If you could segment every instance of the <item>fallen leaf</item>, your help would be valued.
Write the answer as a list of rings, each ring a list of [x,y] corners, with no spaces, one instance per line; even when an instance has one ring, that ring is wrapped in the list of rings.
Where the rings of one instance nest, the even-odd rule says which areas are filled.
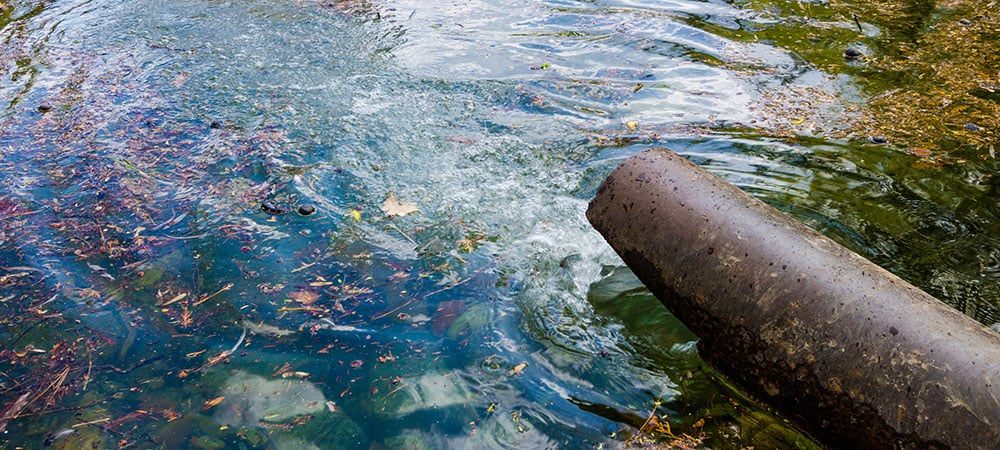
[[[310,291],[302,290],[291,292],[288,295],[289,298],[299,303],[307,306],[312,304],[318,300],[319,296],[317,293]]]
[[[168,423],[181,418],[181,414],[177,412],[175,408],[172,405],[171,407],[162,411],[162,414]]]
[[[512,376],[516,375],[522,371],[528,366],[528,362],[523,362],[519,364],[518,364],[507,373],[508,376]]]
[[[220,396],[209,400],[205,402],[202,408],[202,411],[206,411],[217,405],[222,402],[225,398],[224,396]]]
[[[387,199],[383,202],[382,209],[388,217],[397,216],[404,216],[419,211],[419,208],[414,204],[400,201],[390,192]]]

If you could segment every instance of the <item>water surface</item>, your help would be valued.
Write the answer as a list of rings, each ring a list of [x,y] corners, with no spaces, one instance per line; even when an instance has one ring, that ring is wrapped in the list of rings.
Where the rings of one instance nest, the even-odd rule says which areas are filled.
[[[582,212],[604,177],[623,159],[653,145],[668,146],[989,324],[994,322],[999,268],[995,161],[928,166],[910,154],[851,135],[847,125],[866,94],[853,73],[822,68],[781,43],[748,38],[740,33],[781,21],[748,4],[692,1],[400,1],[89,1],[12,2],[4,17],[0,179],[3,375],[4,446],[75,448],[600,448],[675,442],[719,448],[812,446],[807,439],[726,384],[697,358],[696,338],[645,290],[586,221]],[[295,212],[302,204],[315,207],[314,215]],[[850,31],[853,21],[829,25]]]

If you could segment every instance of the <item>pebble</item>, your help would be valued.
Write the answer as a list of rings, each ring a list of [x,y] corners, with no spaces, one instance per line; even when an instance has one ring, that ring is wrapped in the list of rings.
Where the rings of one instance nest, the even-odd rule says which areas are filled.
[[[888,141],[887,137],[879,135],[880,136],[872,136],[870,137],[870,141],[875,144],[884,144],[888,143]]]
[[[965,129],[971,131],[980,131],[981,129],[982,128],[978,125],[974,123],[966,123],[964,126]]]
[[[848,47],[844,53],[844,57],[849,60],[853,60],[863,56],[863,53],[855,47]]]
[[[52,107],[51,105],[44,103],[37,106],[37,110],[42,113],[45,113],[51,111]]]
[[[260,207],[262,211],[268,214],[275,215],[285,214],[287,211],[283,208],[276,204],[271,202],[263,202]]]
[[[961,25],[968,26],[972,24],[972,22],[968,19],[962,18],[964,19],[960,19],[959,22]]]
[[[215,129],[220,129],[224,126],[222,122],[218,121],[212,121],[210,124],[210,128]]]
[[[312,214],[315,213],[315,208],[313,205],[307,204],[303,204],[298,207],[298,212],[300,215],[307,216]]]

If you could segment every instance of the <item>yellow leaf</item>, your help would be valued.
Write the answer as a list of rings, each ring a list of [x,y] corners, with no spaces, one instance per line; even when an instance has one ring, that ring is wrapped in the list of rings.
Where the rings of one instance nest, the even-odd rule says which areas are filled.
[[[507,375],[512,376],[516,375],[522,371],[528,366],[528,362],[522,362],[510,370]]]
[[[361,215],[360,211],[356,210],[352,210],[349,214],[355,221],[360,221],[361,219]]]
[[[390,192],[387,199],[383,202],[382,209],[388,217],[396,216],[404,216],[419,211],[419,208],[414,204],[400,201]]]
[[[638,127],[638,123],[635,121],[630,121],[626,123],[627,128],[630,130],[636,130]]]
[[[791,124],[796,125],[801,124],[806,120],[803,118],[799,118],[791,121]]]

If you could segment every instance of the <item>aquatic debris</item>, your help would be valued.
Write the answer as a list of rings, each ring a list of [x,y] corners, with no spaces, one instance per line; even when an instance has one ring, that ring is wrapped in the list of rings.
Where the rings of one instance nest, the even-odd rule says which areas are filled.
[[[528,365],[528,363],[526,362],[522,362],[511,369],[507,374],[509,376],[513,376],[518,374],[524,370]]]
[[[219,354],[208,359],[206,363],[193,371],[199,372],[216,365],[230,357],[244,342],[247,334],[247,328],[244,328],[240,337],[231,349],[219,353]],[[183,371],[178,375],[182,377],[188,376],[186,371]]]
[[[18,417],[21,411],[29,404],[29,400],[33,393],[31,390],[25,392],[9,405],[0,417],[0,433],[4,432],[5,429],[8,422],[13,419]]]
[[[170,299],[159,304],[156,305],[161,307],[170,305],[187,297],[189,293],[185,292],[176,295]],[[159,298],[161,293],[158,291],[158,296]]]
[[[243,327],[254,334],[282,337],[294,334],[297,331],[282,328],[262,322],[256,322],[245,320],[242,323]]]
[[[390,192],[387,198],[383,203],[382,208],[383,212],[389,217],[398,216],[404,216],[413,213],[418,212],[419,208],[414,204],[400,201]]]
[[[202,411],[206,411],[216,406],[224,400],[226,396],[220,396],[215,398],[208,400],[204,403],[201,409]]]
[[[288,293],[288,298],[303,305],[307,306],[311,305],[316,302],[319,298],[319,294],[311,291],[300,290]]]
[[[192,306],[197,306],[218,295],[222,293],[231,289],[235,284],[230,282],[225,285],[221,288],[215,292],[204,297],[195,302],[194,302]]]
[[[292,378],[303,379],[309,377],[311,374],[307,372],[299,371],[290,371],[280,374],[281,378]]]
[[[77,431],[72,428],[63,428],[56,431],[46,434],[43,438],[43,446],[49,447],[54,443],[71,435]]]
[[[325,317],[315,322],[307,322],[304,326],[308,326],[311,328],[342,332],[370,333],[374,333],[374,330],[356,327],[351,325],[344,325],[338,324],[329,318]]]
[[[161,413],[164,419],[169,423],[181,418],[183,416],[178,412],[174,406],[170,406],[170,407],[162,411]]]

